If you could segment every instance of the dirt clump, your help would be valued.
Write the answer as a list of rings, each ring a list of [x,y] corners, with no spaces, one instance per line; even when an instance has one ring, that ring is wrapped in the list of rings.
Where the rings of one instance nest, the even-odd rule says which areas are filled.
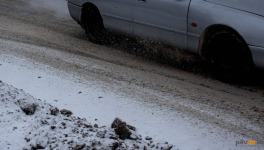
[[[24,103],[19,100],[18,101],[19,105],[20,103],[20,107],[23,111],[24,113],[25,111],[26,115],[33,115],[35,112],[37,108],[37,105],[35,103],[29,104],[31,103]]]
[[[66,109],[63,109],[59,112],[62,114],[67,116],[71,116],[72,114],[72,112],[71,111]]]
[[[56,107],[51,107],[50,109],[51,115],[57,116],[58,112],[59,114],[59,109]]]
[[[112,122],[111,127],[112,128],[114,128],[115,133],[120,136],[118,137],[123,140],[126,139],[131,139],[135,140],[139,138],[136,137],[138,136],[132,135],[132,131],[131,130],[135,131],[136,129],[136,128],[130,125],[126,124],[126,122],[124,122],[120,119],[118,118],[114,118],[116,119]]]

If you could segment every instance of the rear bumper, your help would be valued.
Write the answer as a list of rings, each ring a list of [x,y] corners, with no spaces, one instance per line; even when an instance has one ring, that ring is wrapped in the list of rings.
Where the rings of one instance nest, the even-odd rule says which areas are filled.
[[[255,46],[249,46],[250,49],[252,54],[253,61],[256,67],[263,69],[264,69],[264,48]]]
[[[76,5],[69,2],[68,1],[68,6],[69,12],[72,18],[80,24],[81,22],[81,17],[82,7]]]

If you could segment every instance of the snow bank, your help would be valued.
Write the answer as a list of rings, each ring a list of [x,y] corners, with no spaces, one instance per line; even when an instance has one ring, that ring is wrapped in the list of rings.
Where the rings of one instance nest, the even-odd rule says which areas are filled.
[[[47,103],[35,98],[21,90],[15,88],[0,81],[0,132],[2,136],[0,138],[0,149],[22,149],[26,150],[37,149],[74,149],[78,150],[85,149],[172,149],[173,146],[163,141],[153,141],[151,137],[147,137],[143,138],[137,134],[135,127],[127,124],[120,119],[116,118],[110,128],[96,124],[91,124],[87,122],[85,118],[74,117],[71,111],[66,109],[60,110],[58,108],[54,107]]]

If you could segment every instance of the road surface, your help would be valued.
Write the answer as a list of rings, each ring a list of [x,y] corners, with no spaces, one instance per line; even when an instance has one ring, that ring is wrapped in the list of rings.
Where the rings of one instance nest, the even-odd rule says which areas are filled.
[[[28,77],[33,73],[29,69],[36,70],[43,73],[53,71],[53,76],[64,78],[75,79],[78,83],[86,84],[92,87],[99,86],[106,91],[110,91],[114,94],[121,95],[146,107],[146,111],[150,107],[155,108],[158,114],[160,110],[167,110],[169,113],[181,118],[188,118],[190,122],[196,121],[198,128],[200,123],[213,128],[223,133],[218,135],[222,137],[229,133],[253,140],[263,139],[264,131],[264,92],[263,71],[257,71],[252,74],[252,78],[242,84],[226,83],[219,81],[211,76],[205,63],[199,56],[185,52],[174,47],[167,46],[157,43],[150,42],[142,39],[138,40],[128,37],[113,36],[112,42],[105,45],[97,45],[89,42],[80,26],[71,19],[69,15],[59,15],[49,10],[38,7],[33,7],[25,0],[0,0],[0,43],[1,47],[0,56],[0,79],[7,83],[19,88],[28,89],[29,93],[36,97],[32,89],[27,84]],[[228,141],[236,147],[235,143],[239,138],[233,137],[233,141]],[[16,76],[20,76],[22,79],[13,80]],[[26,68],[30,71],[26,72],[22,68]],[[206,134],[213,132],[208,129]]]

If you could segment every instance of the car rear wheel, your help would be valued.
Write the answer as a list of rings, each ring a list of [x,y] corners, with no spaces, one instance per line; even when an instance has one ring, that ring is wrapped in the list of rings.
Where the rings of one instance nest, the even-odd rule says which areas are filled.
[[[221,79],[234,79],[236,80],[245,77],[246,71],[248,68],[248,61],[246,53],[247,48],[246,50],[245,44],[242,43],[236,36],[231,34],[227,32],[219,32],[215,34],[214,34],[209,41],[208,48],[208,60],[211,66],[214,75]]]
[[[105,31],[102,18],[99,12],[99,11],[94,8],[84,8],[83,13],[83,26],[85,30],[87,36],[90,41],[94,43],[101,44],[104,42],[105,38]]]

